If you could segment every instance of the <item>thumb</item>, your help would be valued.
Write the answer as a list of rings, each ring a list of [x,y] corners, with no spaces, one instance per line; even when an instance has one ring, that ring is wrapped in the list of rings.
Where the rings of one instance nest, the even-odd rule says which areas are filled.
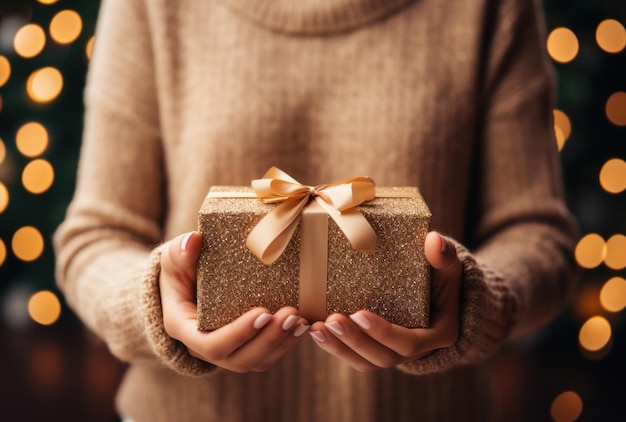
[[[190,232],[179,236],[171,240],[163,252],[161,258],[161,263],[162,281],[164,279],[171,283],[175,281],[186,286],[188,288],[196,282],[196,264],[200,253],[202,236],[196,232]]]
[[[460,262],[457,256],[455,247],[451,242],[437,232],[432,231],[427,234],[424,245],[426,258],[432,267],[436,270],[445,272],[457,270],[457,265],[460,270]]]

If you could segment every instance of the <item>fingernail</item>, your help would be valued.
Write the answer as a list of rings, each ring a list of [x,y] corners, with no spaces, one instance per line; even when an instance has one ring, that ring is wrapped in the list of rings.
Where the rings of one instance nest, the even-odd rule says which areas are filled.
[[[326,337],[325,336],[322,332],[318,331],[309,331],[309,333],[314,340],[318,342],[323,343],[326,341]]]
[[[180,243],[180,249],[183,251],[185,251],[187,247],[188,243],[190,239],[193,234],[193,232],[189,232],[183,237]]]
[[[440,234],[441,246],[441,251],[444,255],[446,253],[447,247],[447,243],[445,239]]]
[[[294,329],[293,334],[295,337],[299,337],[303,335],[305,332],[309,330],[310,326],[310,325],[305,324],[301,324]]]
[[[283,323],[282,328],[285,332],[291,329],[296,323],[299,319],[299,316],[294,315],[290,315]]]
[[[353,313],[355,314],[350,315],[351,320],[355,322],[359,327],[365,330],[371,329],[372,325],[370,321],[367,317],[360,313]]]
[[[263,313],[256,318],[253,324],[253,325],[255,329],[259,329],[265,326],[272,319],[273,315],[269,313]]]
[[[336,321],[331,321],[333,322],[327,323],[324,325],[332,332],[336,335],[340,336],[344,334],[345,330],[343,326],[340,322]]]

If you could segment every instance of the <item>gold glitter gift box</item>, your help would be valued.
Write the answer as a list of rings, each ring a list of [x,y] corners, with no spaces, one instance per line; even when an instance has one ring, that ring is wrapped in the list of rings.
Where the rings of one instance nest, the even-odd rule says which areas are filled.
[[[429,320],[430,283],[430,267],[424,255],[424,241],[430,225],[431,213],[416,187],[376,187],[376,198],[357,206],[358,210],[372,227],[377,237],[374,253],[367,253],[354,250],[329,213],[314,205],[314,200],[306,206],[291,238],[282,254],[270,265],[263,264],[246,246],[246,240],[253,227],[277,205],[264,203],[255,196],[249,187],[212,187],[199,212],[198,221],[203,243],[198,263],[197,289],[198,327],[202,330],[212,330],[227,324],[253,307],[262,306],[274,312],[284,306],[290,305],[300,309],[301,314],[311,322],[324,319],[328,315],[337,312],[348,315],[362,309],[367,309],[394,323],[407,327],[427,327]],[[311,295],[322,301],[321,309],[313,309],[310,303],[303,309],[304,301],[311,301]],[[321,217],[325,228],[310,228],[308,219]],[[302,273],[303,269],[314,274],[309,276],[305,287]],[[320,238],[325,244],[319,247]]]

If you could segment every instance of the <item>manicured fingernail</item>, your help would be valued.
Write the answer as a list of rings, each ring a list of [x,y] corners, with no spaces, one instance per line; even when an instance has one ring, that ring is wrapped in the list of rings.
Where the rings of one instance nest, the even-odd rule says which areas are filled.
[[[318,331],[309,331],[309,333],[314,340],[318,342],[323,343],[326,341],[326,337],[325,336],[322,332]]]
[[[310,326],[310,325],[305,324],[301,324],[294,329],[293,334],[295,337],[299,337],[303,335],[305,332],[309,330]]]
[[[299,316],[294,315],[290,315],[283,323],[282,328],[285,332],[291,329],[296,323],[299,319]]]
[[[367,317],[360,313],[353,313],[355,314],[350,315],[351,320],[355,322],[359,327],[365,330],[371,329],[372,325],[370,321]]]
[[[190,239],[193,234],[193,232],[189,232],[183,237],[180,243],[180,249],[183,251],[185,251],[187,247],[188,243]]]
[[[340,336],[344,334],[345,330],[343,326],[340,322],[336,321],[331,321],[333,322],[327,323],[324,325],[332,332],[336,335]]]
[[[447,243],[445,239],[440,235],[441,245],[441,251],[444,255],[446,253],[447,247]]]
[[[265,326],[272,319],[273,315],[269,313],[263,313],[256,318],[253,324],[253,325],[255,329],[259,329]]]

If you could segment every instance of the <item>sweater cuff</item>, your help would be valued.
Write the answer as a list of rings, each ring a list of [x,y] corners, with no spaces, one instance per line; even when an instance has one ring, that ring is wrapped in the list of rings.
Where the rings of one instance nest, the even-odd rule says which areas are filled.
[[[161,252],[170,244],[166,243],[152,251],[148,267],[142,277],[142,299],[141,306],[148,343],[157,357],[165,366],[182,375],[195,376],[205,375],[215,370],[216,366],[191,356],[184,344],[168,335],[164,327],[159,284]]]
[[[510,335],[514,324],[513,318],[515,314],[516,303],[502,277],[495,272],[479,264],[469,251],[457,242],[453,241],[463,268],[461,300],[461,317],[458,341],[451,347],[437,350],[422,358],[400,365],[399,369],[412,374],[424,374],[444,371],[456,365],[472,363],[479,361],[495,353]]]

